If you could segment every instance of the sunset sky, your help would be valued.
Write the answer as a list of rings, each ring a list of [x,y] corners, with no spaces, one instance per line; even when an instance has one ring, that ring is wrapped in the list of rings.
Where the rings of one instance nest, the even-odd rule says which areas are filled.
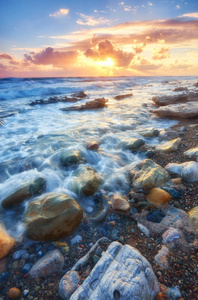
[[[135,76],[198,75],[198,0],[155,0],[151,1],[137,0],[116,1],[118,0],[83,1],[79,0],[71,1],[65,0],[1,0],[0,5],[0,77],[86,76]]]

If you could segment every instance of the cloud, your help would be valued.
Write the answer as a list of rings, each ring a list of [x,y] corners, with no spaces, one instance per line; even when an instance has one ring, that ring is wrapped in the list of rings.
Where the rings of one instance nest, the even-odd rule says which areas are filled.
[[[154,49],[154,50],[153,54],[152,59],[156,60],[160,60],[170,58],[170,53],[168,53],[169,49],[169,47],[162,47],[162,48],[158,50]]]
[[[0,59],[13,60],[13,57],[10,55],[6,53],[2,53],[2,55],[0,52]]]
[[[193,12],[195,13],[190,13],[181,15],[180,17],[186,17],[198,19],[198,12]]]
[[[162,64],[154,64],[150,62],[146,59],[144,57],[140,57],[139,55],[135,61],[133,61],[132,65],[131,63],[131,68],[134,70],[140,71],[142,72],[156,70],[162,67]]]
[[[54,13],[49,15],[51,17],[55,17],[64,16],[68,15],[69,11],[69,9],[61,8],[63,9],[58,9],[60,10]]]
[[[110,20],[106,19],[102,17],[98,18],[95,18],[92,16],[85,15],[81,13],[80,14],[81,19],[77,20],[76,23],[80,25],[97,26],[95,25],[106,24],[110,24]]]
[[[136,54],[143,52],[144,48],[146,47],[146,43],[143,43],[134,47],[133,48]]]
[[[176,9],[180,9],[181,8],[180,5],[176,5]]]
[[[83,54],[87,57],[89,57],[95,60],[106,60],[104,59],[110,58],[113,60],[116,67],[127,67],[130,65],[131,61],[135,55],[134,53],[126,52],[120,49],[116,49],[114,45],[110,42],[112,41],[105,39],[107,40],[101,41],[100,41],[94,49],[92,48],[87,49],[87,51]]]
[[[50,47],[47,48],[37,53],[28,54],[24,54],[25,60],[31,63],[38,65],[52,65],[58,67],[63,67],[69,64],[73,64],[77,59],[78,55],[78,52],[76,51],[57,51]]]

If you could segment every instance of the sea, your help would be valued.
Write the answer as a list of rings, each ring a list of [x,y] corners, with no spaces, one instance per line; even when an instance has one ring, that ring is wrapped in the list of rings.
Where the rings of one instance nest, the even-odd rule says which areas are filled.
[[[117,194],[124,196],[128,194],[130,187],[128,172],[132,166],[146,157],[144,153],[134,152],[123,148],[123,141],[133,138],[142,138],[139,131],[148,128],[154,128],[162,132],[177,122],[173,120],[159,118],[152,113],[153,105],[152,98],[156,96],[182,94],[173,90],[178,87],[185,87],[190,91],[194,91],[198,77],[181,77],[87,77],[57,78],[8,78],[0,79],[0,201],[21,182],[37,174],[43,176],[47,183],[45,192],[58,192],[65,193],[73,197],[81,206],[86,214],[91,215],[95,209],[95,203],[92,197],[85,197],[79,194],[78,181],[76,177],[76,165],[66,168],[60,167],[59,160],[61,150],[72,149],[80,151],[85,164],[91,166],[100,175],[102,182],[99,189],[108,195]],[[3,209],[0,203],[0,220],[11,234],[17,238],[25,229],[23,219],[28,203],[31,199],[15,208],[7,210]],[[47,100],[50,96],[68,97],[79,91],[84,91],[88,96],[76,103],[59,102],[44,105],[38,104],[32,107],[31,102],[40,99]],[[88,101],[103,97],[108,100],[107,107],[101,109],[78,111],[62,111],[61,108],[84,104]],[[143,138],[149,148],[154,147],[160,142],[159,137]],[[99,151],[87,150],[87,144],[92,141],[99,142]],[[132,93],[134,95],[118,101],[113,97]]]

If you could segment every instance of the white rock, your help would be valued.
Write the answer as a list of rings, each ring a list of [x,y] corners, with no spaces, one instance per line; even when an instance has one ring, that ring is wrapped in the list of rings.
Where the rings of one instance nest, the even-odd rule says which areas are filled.
[[[189,182],[192,182],[198,180],[198,163],[194,161],[188,161],[190,162],[185,162],[180,164],[174,163],[169,163],[165,168],[169,173],[176,174],[180,177],[181,177],[185,180]]]
[[[71,245],[73,245],[77,243],[80,243],[82,241],[82,237],[79,235],[77,235],[73,238],[72,238],[70,242],[71,242]]]
[[[138,250],[129,245],[122,246],[119,242],[113,242],[103,254],[101,258],[95,266],[88,277],[78,289],[74,292],[70,298],[70,300],[82,299],[91,300],[106,300],[117,299],[114,297],[116,293],[120,300],[135,300],[139,299],[154,300],[159,291],[159,285],[156,277],[149,262],[144,258]]]
[[[158,252],[156,256],[155,255],[154,259],[163,269],[167,269],[168,267],[168,262],[167,257],[169,253],[169,250],[166,246],[162,246],[162,247]]]
[[[70,271],[68,271],[62,278],[59,284],[59,295],[65,300],[69,300],[71,295],[72,295],[77,288],[79,284],[80,280],[80,278],[77,271],[72,270]]]
[[[150,233],[149,230],[145,227],[147,226],[145,226],[139,222],[138,221],[137,225],[140,230],[141,230],[148,238]]]
[[[184,151],[184,155],[185,155],[191,158],[191,157],[196,159],[198,162],[198,147],[190,149],[185,152]]]

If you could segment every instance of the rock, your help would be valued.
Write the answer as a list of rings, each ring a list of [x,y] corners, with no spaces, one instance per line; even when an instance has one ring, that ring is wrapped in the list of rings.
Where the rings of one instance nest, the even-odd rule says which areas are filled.
[[[36,279],[42,277],[46,277],[51,275],[55,276],[55,273],[58,273],[63,270],[62,269],[64,264],[64,258],[60,251],[58,250],[53,250],[51,251],[45,255],[34,264],[31,269],[29,273],[30,276]]]
[[[160,108],[150,111],[152,112],[160,117],[164,117],[183,118],[193,118],[198,116],[198,102],[189,102],[187,103],[182,105],[180,104],[176,104],[162,108]]]
[[[149,237],[150,233],[148,229],[142,224],[139,222],[138,221],[137,226],[145,235],[145,236]]]
[[[168,227],[170,228],[164,232],[162,236],[163,240],[164,243],[166,244],[171,242],[176,239],[180,239],[182,237],[182,233],[180,232],[176,229],[172,227]]]
[[[7,258],[4,258],[0,259],[0,274],[4,273],[6,270]]]
[[[188,91],[188,88],[184,87],[178,87],[172,90],[175,92],[186,91]]]
[[[193,229],[194,230],[195,230],[198,235],[198,206],[195,206],[195,207],[191,209],[188,213],[190,224]]]
[[[18,250],[14,252],[12,257],[13,257],[14,260],[16,260],[20,259],[23,255],[27,253],[27,250],[21,250],[23,249],[19,250]]]
[[[80,282],[80,278],[78,272],[71,270],[72,271],[68,271],[62,278],[59,284],[59,288],[58,292],[62,299],[67,300],[69,300],[71,296],[78,287]]]
[[[197,160],[198,162],[198,147],[196,147],[191,149],[190,149],[184,152],[184,156],[185,155],[189,157]]]
[[[147,221],[156,223],[160,223],[165,216],[166,216],[164,212],[162,210],[158,209],[156,210],[152,210],[154,211],[149,212],[146,218]]]
[[[82,98],[86,98],[87,96],[88,95],[83,92],[85,91],[80,91],[75,93],[74,94],[73,92],[72,97]]]
[[[182,178],[176,177],[178,178],[172,178],[171,181],[173,184],[180,184],[182,182]]]
[[[151,128],[147,128],[145,129],[139,130],[138,133],[144,137],[155,137],[159,135],[159,131],[157,129]]]
[[[146,199],[151,203],[155,205],[160,205],[170,201],[171,197],[171,195],[162,189],[158,188],[154,188],[156,187],[152,188],[146,196]]]
[[[131,138],[133,139],[124,140],[122,143],[123,148],[126,149],[133,150],[137,150],[137,149],[145,144],[145,141],[143,139],[139,138],[135,139],[137,138]]]
[[[169,266],[167,257],[169,254],[169,250],[166,246],[162,246],[162,247],[158,252],[156,256],[155,255],[154,260],[162,267],[160,268],[167,269],[168,269]]]
[[[118,196],[114,196],[112,200],[113,208],[115,212],[123,214],[121,213],[128,213],[130,209],[130,205],[128,201],[127,200],[123,198]]]
[[[82,237],[80,235],[76,235],[75,237],[70,240],[72,241],[70,241],[72,246],[75,244],[82,242]]]
[[[187,102],[187,100],[188,96],[185,94],[181,95],[169,95],[154,97],[152,99],[155,103],[155,104],[160,106],[164,106],[174,103],[182,103]]]
[[[16,299],[20,296],[21,292],[18,288],[14,287],[10,289],[9,288],[8,294],[9,298],[14,299]]]
[[[4,191],[2,191],[2,197],[0,192],[0,197],[2,200],[1,204],[4,209],[12,208],[12,207],[17,205],[28,199],[33,197],[39,194],[44,190],[46,185],[46,180],[42,177],[38,176],[34,176],[36,177],[31,179],[20,178],[20,177],[16,175],[7,180],[4,184],[4,188],[7,192],[3,194]]]
[[[171,141],[161,144],[157,146],[156,145],[156,150],[164,152],[172,152],[177,150],[181,144],[182,143],[182,139],[180,138],[176,138],[178,139],[175,139]]]
[[[91,167],[86,165],[82,165],[77,175],[78,177],[78,182],[80,187],[80,191],[86,196],[90,196],[94,195],[98,188],[101,181],[100,177],[96,174],[94,169]]]
[[[157,279],[153,272],[152,268],[148,261],[144,258],[138,250],[129,245],[122,246],[119,242],[113,242],[97,263],[92,270],[90,275],[76,291],[71,295],[70,300],[83,299],[89,300],[94,299],[94,300],[115,299],[131,299],[129,300],[141,299],[154,300],[159,292],[159,287]]]
[[[97,98],[97,99],[89,101],[82,105],[78,106],[74,106],[65,108],[61,108],[62,111],[80,111],[84,110],[97,109],[107,107],[107,104],[105,104],[109,101],[108,100],[104,98]]]
[[[15,244],[15,239],[10,236],[9,235],[1,224],[0,225],[0,259],[4,257],[11,251]]]
[[[114,97],[114,99],[119,100],[124,100],[122,99],[127,98],[133,96],[133,94],[131,93],[128,94],[118,95]]]
[[[170,206],[166,204],[166,205],[160,207],[160,209],[164,212],[165,216],[161,221],[160,223],[154,223],[147,220],[147,215],[148,217],[149,212],[145,210],[140,213],[134,213],[133,215],[133,219],[134,219],[142,224],[149,230],[151,236],[152,235],[160,235],[160,236],[167,230],[171,227],[173,227],[177,229],[179,229],[187,234],[192,233],[192,231],[189,226],[188,215],[187,213],[180,209]]]
[[[80,152],[72,149],[68,150],[63,150],[65,151],[61,152],[60,157],[60,164],[65,167],[69,166],[73,164],[79,163],[81,158],[81,156]]]
[[[159,165],[155,163],[150,159],[146,159],[131,168],[129,172],[132,179],[132,184],[133,186],[136,190],[141,189],[150,189],[155,186],[159,186],[166,182],[170,180],[170,176],[168,172],[163,168]]]
[[[129,199],[133,199],[137,201],[135,202],[145,201],[146,199],[146,195],[143,193],[137,193],[133,191],[129,191],[131,192],[128,194]]]
[[[168,172],[172,174],[176,174],[180,177],[188,182],[192,182],[198,180],[198,163],[193,161],[188,161],[190,162],[179,163],[181,164],[175,163],[169,163],[165,168]]]
[[[99,147],[99,146],[98,142],[94,141],[92,141],[87,144],[87,149],[90,150],[97,151]]]
[[[65,194],[48,193],[39,197],[33,201],[29,203],[25,215],[24,221],[26,225],[27,229],[27,235],[30,239],[38,241],[42,241],[55,240],[59,239],[67,235],[72,233],[77,227],[80,223],[83,216],[83,212],[81,208],[75,200]]]

